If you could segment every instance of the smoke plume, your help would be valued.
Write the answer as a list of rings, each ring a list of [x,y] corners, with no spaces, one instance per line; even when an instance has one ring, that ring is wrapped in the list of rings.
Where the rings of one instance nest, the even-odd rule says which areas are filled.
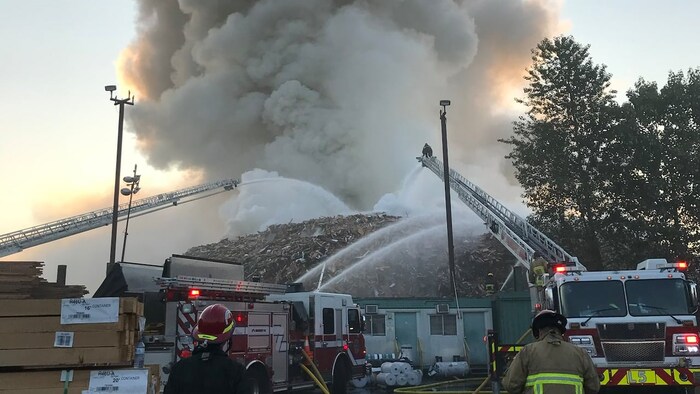
[[[370,210],[383,195],[397,190],[427,140],[439,155],[440,127],[437,104],[440,99],[452,99],[448,112],[451,149],[455,166],[480,174],[486,179],[508,185],[510,171],[502,156],[507,152],[496,140],[510,133],[512,99],[522,85],[522,76],[530,61],[530,49],[558,28],[558,4],[554,1],[519,0],[427,1],[417,0],[347,1],[313,0],[209,1],[187,0],[173,1],[139,0],[138,37],[124,52],[119,62],[122,80],[137,92],[138,104],[128,112],[131,129],[137,134],[139,147],[154,167],[203,170],[210,179],[236,177],[255,167],[315,184],[331,192],[354,210]]]

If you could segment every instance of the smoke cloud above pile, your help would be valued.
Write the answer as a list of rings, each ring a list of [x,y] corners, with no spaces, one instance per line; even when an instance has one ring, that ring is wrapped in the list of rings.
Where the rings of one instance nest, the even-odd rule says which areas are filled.
[[[137,93],[138,104],[128,112],[131,129],[137,134],[139,148],[154,167],[202,170],[209,179],[237,177],[256,168],[315,184],[335,195],[352,210],[370,210],[385,194],[396,191],[412,168],[424,142],[430,142],[439,151],[439,99],[453,100],[448,110],[451,151],[455,166],[488,173],[508,185],[510,171],[503,157],[508,149],[496,140],[510,134],[512,98],[519,93],[524,72],[530,61],[530,50],[543,38],[558,32],[558,2],[545,0],[399,1],[262,0],[256,1],[140,0],[137,38],[123,53],[119,63],[122,80]]]

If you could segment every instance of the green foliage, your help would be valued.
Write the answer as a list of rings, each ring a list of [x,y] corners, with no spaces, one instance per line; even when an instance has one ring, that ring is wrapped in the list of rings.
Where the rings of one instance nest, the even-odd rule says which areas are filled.
[[[533,63],[525,78],[529,83],[521,103],[528,107],[527,114],[514,123],[514,136],[501,142],[513,145],[513,151],[506,157],[512,160],[516,170],[516,176],[525,190],[524,197],[534,212],[532,219],[541,229],[560,241],[564,247],[575,253],[590,268],[600,268],[602,263],[600,240],[601,223],[607,213],[601,187],[605,174],[602,166],[605,143],[615,123],[619,109],[614,99],[614,91],[609,91],[610,77],[603,66],[593,64],[586,46],[579,45],[572,37],[559,36],[553,40],[545,39],[533,51]]]
[[[627,94],[629,102],[625,104],[625,139],[617,153],[621,171],[617,181],[618,187],[610,194],[618,203],[624,219],[621,223],[629,223],[629,227],[636,229],[633,242],[639,243],[637,250],[668,258],[698,256],[700,250],[700,69],[690,70],[686,76],[681,72],[671,72],[665,86],[659,90],[656,83],[639,80]]]
[[[656,84],[641,80],[626,94],[629,101],[620,107],[614,99],[615,92],[610,90],[610,76],[603,65],[593,64],[586,46],[579,44],[571,36],[543,40],[533,51],[533,65],[527,70],[525,96],[519,101],[529,110],[514,123],[514,135],[502,142],[513,145],[509,156],[516,169],[516,176],[524,189],[524,197],[533,212],[529,220],[574,255],[590,269],[630,267],[646,258],[662,257],[672,260],[678,257],[698,258],[700,251],[700,69],[690,70],[687,74],[670,72],[667,84],[659,90]]]

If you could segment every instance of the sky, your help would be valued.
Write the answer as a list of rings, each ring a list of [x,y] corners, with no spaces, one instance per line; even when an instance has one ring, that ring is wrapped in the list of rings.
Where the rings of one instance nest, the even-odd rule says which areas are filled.
[[[0,28],[0,52],[4,55],[0,67],[0,162],[4,183],[0,198],[0,235],[112,205],[118,112],[104,89],[104,85],[117,84],[120,98],[126,95],[124,73],[117,71],[120,57],[138,37],[137,4],[132,1],[99,2],[79,0],[69,2],[0,0],[0,13],[5,16]],[[591,46],[590,52],[595,63],[605,63],[613,77],[613,87],[623,93],[640,77],[663,84],[669,70],[686,70],[700,65],[700,51],[697,43],[700,27],[693,18],[700,13],[700,3],[695,1],[666,1],[632,0],[600,1],[566,0],[547,2],[558,23],[558,29]],[[191,246],[219,241],[259,211],[241,210],[240,205],[252,206],[265,196],[258,192],[240,192],[238,199],[223,195],[160,211],[131,221],[125,260],[159,264],[171,254],[181,253]],[[45,276],[53,281],[57,264],[68,264],[68,283],[87,284],[92,291],[98,285],[109,256],[110,229],[105,227],[4,257],[0,261],[30,260],[46,262]],[[126,124],[122,153],[122,176],[127,175],[138,165],[142,189],[137,197],[144,197],[195,185],[209,180],[199,169],[175,170],[179,158],[168,158],[169,150],[158,152],[158,163],[154,168],[141,151],[131,123]],[[371,195],[354,195],[350,191],[370,175],[362,171],[352,183],[336,184],[321,176],[311,179],[360,206],[394,190],[381,190]],[[457,146],[453,164],[467,172],[479,183],[488,181],[489,173],[477,169],[468,159],[480,160],[477,152]],[[485,188],[521,211],[517,187],[495,185],[493,189]],[[149,120],[147,111],[127,106],[141,124]],[[240,177],[242,172],[254,169],[238,164],[237,173],[216,172],[227,177]],[[382,197],[383,204],[402,198],[399,192]],[[120,255],[123,230],[120,226],[117,251]],[[150,114],[157,114],[166,107],[160,105]],[[299,190],[310,190],[314,185],[301,185]],[[513,111],[513,106],[504,105],[505,111]],[[144,102],[137,94],[136,106]],[[261,173],[253,173],[247,179],[259,177]],[[233,210],[234,220],[226,218]]]

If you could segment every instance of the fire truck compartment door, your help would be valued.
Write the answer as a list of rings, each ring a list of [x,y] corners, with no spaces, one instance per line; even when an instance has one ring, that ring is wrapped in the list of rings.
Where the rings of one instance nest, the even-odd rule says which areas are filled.
[[[274,372],[272,379],[273,379],[273,383],[286,382],[288,378],[287,371],[288,334],[287,327],[288,322],[287,318],[287,314],[281,313],[274,313],[272,319],[272,325],[271,329],[272,339],[272,365]]]

